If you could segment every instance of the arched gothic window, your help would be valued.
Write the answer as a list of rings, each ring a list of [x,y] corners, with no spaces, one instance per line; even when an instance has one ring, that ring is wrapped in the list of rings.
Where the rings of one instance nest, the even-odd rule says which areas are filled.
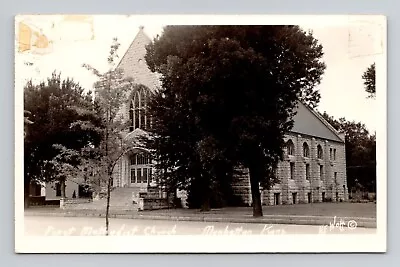
[[[305,157],[309,157],[309,147],[307,143],[305,141],[303,144],[303,156]]]
[[[147,110],[148,96],[147,91],[143,88],[142,87],[133,94],[133,98],[131,99],[129,112],[130,128],[129,130],[132,131],[135,129],[139,128],[145,130],[150,128],[150,118],[148,118],[147,114]]]
[[[294,145],[292,141],[293,140],[288,140],[286,144],[287,150],[287,154],[290,155],[294,155]]]
[[[321,145],[318,145],[317,148],[317,155],[318,159],[322,159],[323,157],[323,151]]]

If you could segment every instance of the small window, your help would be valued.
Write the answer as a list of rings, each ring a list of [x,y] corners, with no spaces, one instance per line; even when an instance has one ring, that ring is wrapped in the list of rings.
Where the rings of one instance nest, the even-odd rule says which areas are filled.
[[[136,153],[134,156],[133,154],[130,158],[130,164],[132,165],[136,165]]]
[[[274,205],[280,205],[280,193],[274,193]]]
[[[288,140],[286,144],[287,148],[287,154],[290,155],[294,155],[294,145],[292,141],[293,140]]]
[[[305,142],[303,145],[303,156],[305,157],[309,157],[309,147],[307,143]]]
[[[310,164],[306,164],[306,180],[309,180],[310,178]]]
[[[333,152],[333,159],[336,160],[336,149],[334,149]]]
[[[290,179],[294,180],[295,165],[292,161],[290,164]]]
[[[56,182],[55,185],[56,196],[61,196],[61,186],[60,182]]]
[[[135,169],[131,169],[131,183],[136,183],[136,170]]]
[[[330,150],[330,160],[332,160],[332,152],[333,152],[331,147]]]
[[[149,168],[148,171],[148,177],[149,181],[154,181],[153,178],[152,172],[152,168]]]
[[[323,157],[323,151],[321,145],[318,145],[317,148],[317,155],[318,159],[322,159]]]
[[[337,172],[334,172],[334,181],[336,185],[337,183]]]
[[[320,167],[320,179],[323,180],[323,165],[318,166]]]
[[[142,170],[143,169],[139,168],[137,170],[137,183],[142,183]]]
[[[148,169],[147,168],[143,168],[143,181],[144,183],[148,183],[149,182],[148,177]]]

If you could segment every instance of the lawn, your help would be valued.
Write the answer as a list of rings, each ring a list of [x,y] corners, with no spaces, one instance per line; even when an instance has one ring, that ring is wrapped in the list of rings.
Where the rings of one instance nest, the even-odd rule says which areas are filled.
[[[289,205],[267,206],[263,206],[263,212],[264,216],[278,215],[295,216],[321,216],[334,217],[371,218],[376,218],[376,204],[372,203],[353,203],[343,202],[341,203],[323,203],[301,204]],[[203,216],[222,217],[243,217],[252,217],[252,207],[225,207],[227,208],[216,209],[206,212],[202,212],[197,209],[170,209],[142,211],[138,214],[154,216],[170,216],[199,217]],[[32,213],[63,213],[68,211],[55,207],[51,208],[50,207],[42,208],[34,207],[25,211],[27,214]],[[112,208],[110,213],[125,214],[132,214],[132,211],[125,211]],[[85,210],[80,211],[76,210],[70,210],[67,212],[85,212]]]
[[[372,203],[350,203],[344,202],[342,203],[323,203],[301,204],[289,205],[267,206],[263,206],[263,211],[264,215],[289,215],[312,216],[353,217],[376,218],[376,204]],[[143,214],[161,214],[176,216],[188,216],[196,214],[215,214],[223,215],[228,217],[238,215],[252,215],[252,207],[226,207],[228,208],[216,209],[206,212],[200,212],[199,210],[187,209],[156,210],[152,211],[142,211]]]

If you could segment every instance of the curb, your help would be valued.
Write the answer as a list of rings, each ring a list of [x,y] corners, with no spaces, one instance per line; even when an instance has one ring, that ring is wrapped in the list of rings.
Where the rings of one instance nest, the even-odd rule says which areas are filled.
[[[375,218],[358,218],[340,217],[336,219],[324,216],[304,216],[282,215],[267,215],[260,218],[246,217],[242,218],[238,217],[225,217],[203,216],[186,216],[164,215],[130,214],[120,214],[112,213],[108,216],[111,218],[130,219],[155,220],[182,221],[213,222],[238,223],[276,224],[316,225],[330,225],[338,223],[350,224],[355,222],[356,227],[369,228],[375,228],[377,227]],[[87,212],[52,212],[48,213],[38,212],[31,212],[25,213],[25,216],[42,216],[65,217],[98,217],[105,218],[105,212],[85,211]]]

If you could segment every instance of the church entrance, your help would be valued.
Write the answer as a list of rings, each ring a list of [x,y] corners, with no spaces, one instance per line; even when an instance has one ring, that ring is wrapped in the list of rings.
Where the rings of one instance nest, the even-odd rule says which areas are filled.
[[[153,178],[153,172],[151,164],[151,159],[149,154],[147,153],[141,152],[143,153],[138,153],[130,155],[130,178],[129,176],[130,185],[136,187],[145,187],[152,182]]]

